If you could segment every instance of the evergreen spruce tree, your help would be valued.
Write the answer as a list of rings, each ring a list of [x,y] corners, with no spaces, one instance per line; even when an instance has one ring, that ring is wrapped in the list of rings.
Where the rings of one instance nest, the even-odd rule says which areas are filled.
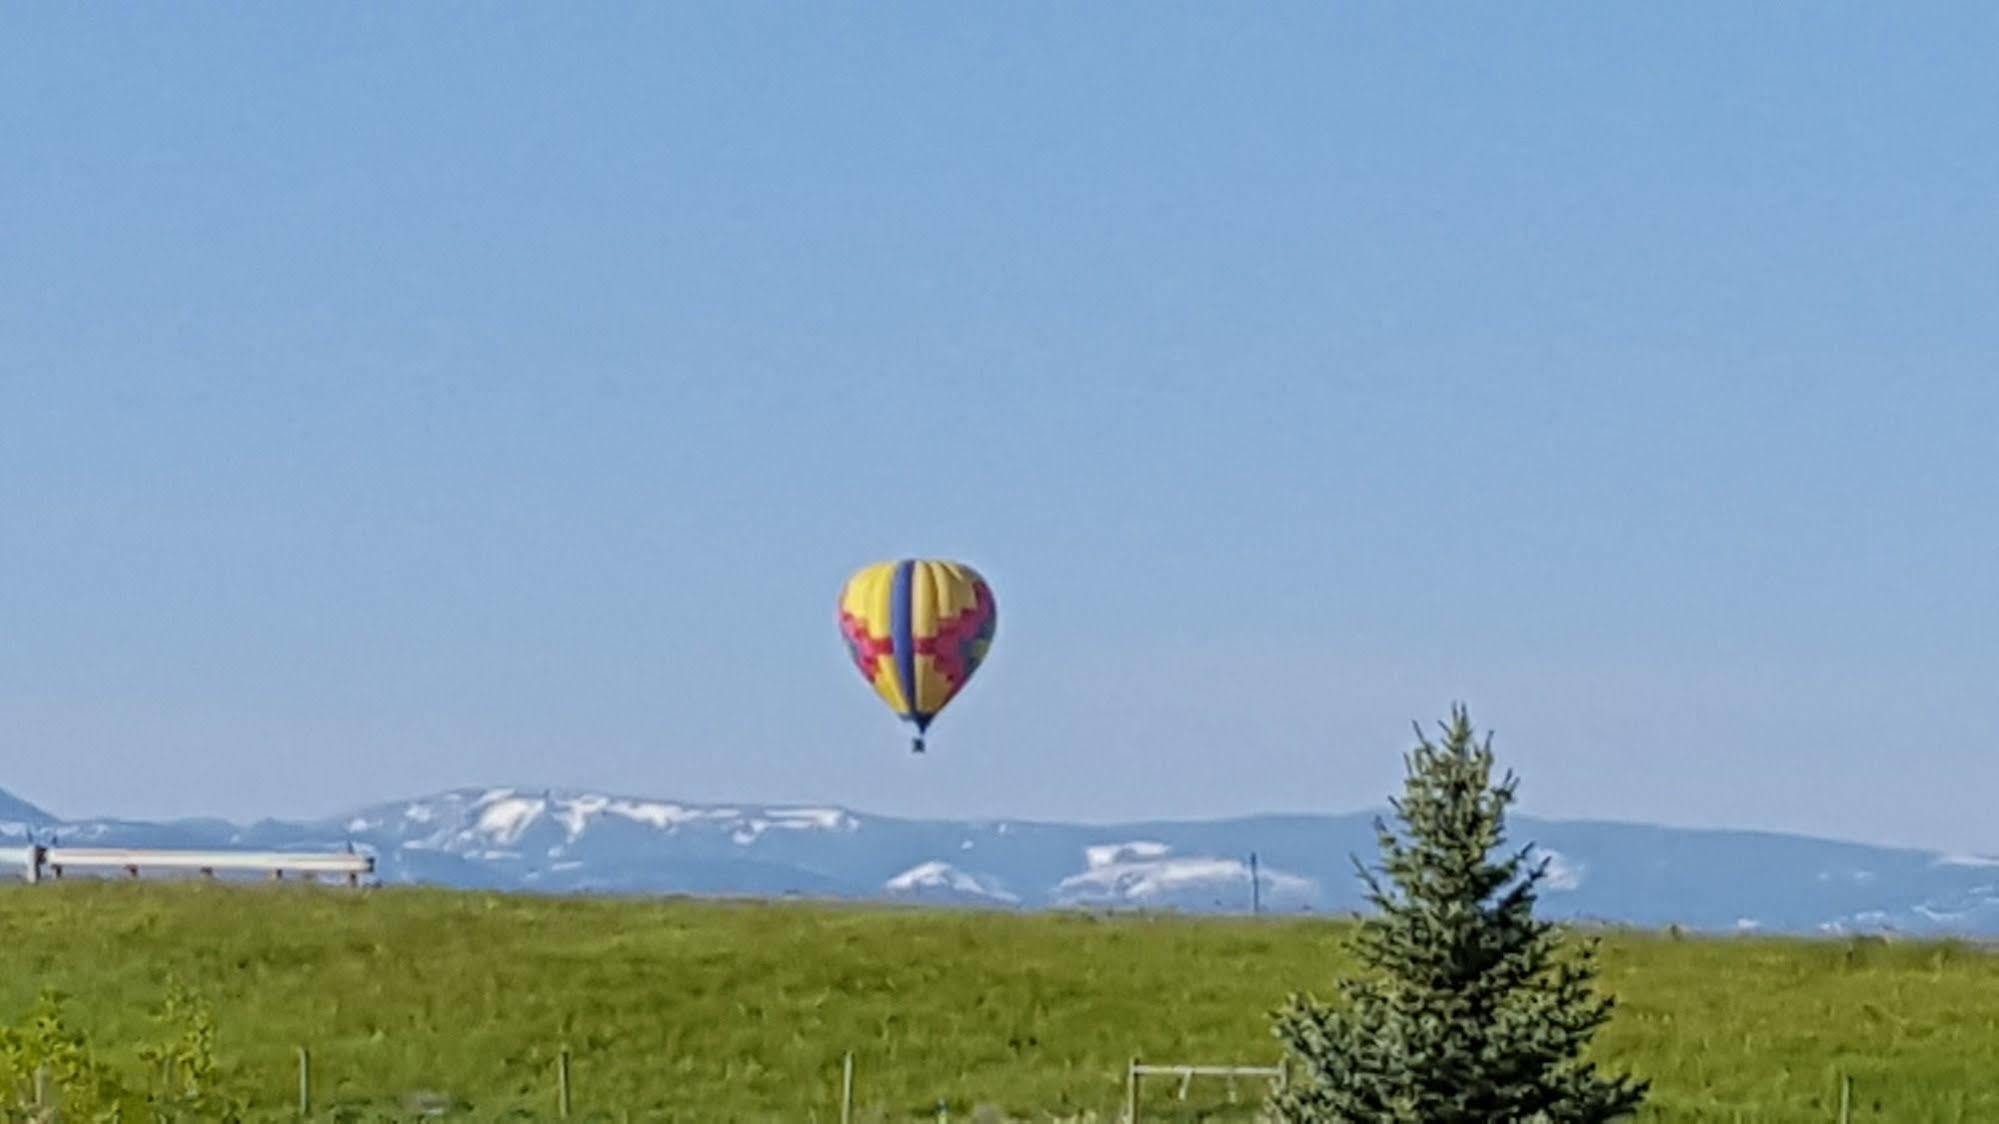
[[[1645,1097],[1650,1082],[1605,1075],[1582,1056],[1592,1035],[1609,1017],[1614,1001],[1594,994],[1595,941],[1565,951],[1559,929],[1532,916],[1537,887],[1547,874],[1548,858],[1533,861],[1533,846],[1502,857],[1504,814],[1517,788],[1511,773],[1495,787],[1490,737],[1478,742],[1465,709],[1458,705],[1443,730],[1441,747],[1417,732],[1418,747],[1406,757],[1405,793],[1389,803],[1407,831],[1404,839],[1376,820],[1383,872],[1396,888],[1393,893],[1355,859],[1377,913],[1363,921],[1351,944],[1365,971],[1338,984],[1345,1002],[1336,1006],[1295,994],[1277,1014],[1275,1030],[1288,1052],[1292,1079],[1270,1104],[1276,1119],[1292,1124],[1363,1121],[1372,1124],[1590,1124],[1632,1115]]]

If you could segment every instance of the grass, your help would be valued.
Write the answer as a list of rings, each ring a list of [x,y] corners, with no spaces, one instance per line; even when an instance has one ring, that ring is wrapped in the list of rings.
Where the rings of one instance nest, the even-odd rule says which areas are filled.
[[[0,890],[0,1021],[17,1021],[44,985],[68,992],[72,1019],[105,1055],[124,1059],[151,1031],[146,1014],[174,972],[215,1004],[225,1071],[277,1119],[296,1101],[295,1047],[312,1047],[318,1105],[399,1113],[416,1092],[448,1093],[478,1118],[554,1119],[554,1057],[565,1043],[572,1051],[577,1120],[836,1120],[841,1054],[856,1052],[861,1119],[934,1119],[941,1099],[954,1119],[1114,1119],[1126,1060],[1275,1064],[1268,1014],[1293,988],[1327,993],[1340,965],[1340,922],[993,913],[768,903],[549,898],[458,891],[70,882]],[[1999,1120],[1999,958],[1958,944],[1609,935],[1602,984],[1620,998],[1619,1014],[1600,1038],[1600,1061],[1654,1078],[1650,1121],[1832,1121],[1841,1072],[1856,1078],[1856,1121]],[[1146,1120],[1188,1119],[1225,1104],[1224,1083],[1199,1083],[1184,1105],[1164,1079],[1148,1092]]]

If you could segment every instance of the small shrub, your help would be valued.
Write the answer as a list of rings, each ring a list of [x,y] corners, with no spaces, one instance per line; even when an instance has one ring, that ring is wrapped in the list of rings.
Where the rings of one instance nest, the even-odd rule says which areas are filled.
[[[173,1122],[182,1120],[225,1123],[242,1120],[247,1112],[246,1099],[221,1088],[214,1050],[216,1033],[213,1017],[205,1001],[177,981],[170,981],[164,1002],[154,1018],[169,1034],[163,1041],[140,1049],[137,1060],[157,1079],[151,1089],[133,1086],[119,1070],[100,1061],[83,1031],[70,1025],[64,1016],[65,995],[45,988],[20,1025],[0,1028],[0,1120],[36,1122]]]

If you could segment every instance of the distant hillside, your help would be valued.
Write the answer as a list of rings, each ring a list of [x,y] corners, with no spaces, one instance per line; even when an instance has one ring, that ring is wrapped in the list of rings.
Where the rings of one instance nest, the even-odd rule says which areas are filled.
[[[34,827],[55,822],[55,817],[0,788],[0,835],[19,834],[9,828]]]
[[[1360,909],[1363,903],[1349,856],[1375,856],[1370,815],[1284,816],[1092,826],[1058,823],[897,819],[824,806],[708,805],[598,793],[500,788],[460,789],[367,808],[320,822],[263,821],[248,826],[200,819],[156,824],[101,820],[56,824],[23,803],[62,842],[155,846],[237,846],[284,850],[357,848],[375,854],[383,881],[492,889],[887,899],[1016,908],[1140,908],[1208,912],[1320,913]],[[1535,842],[1553,864],[1541,907],[1547,915],[1660,927],[1805,933],[1884,932],[1999,936],[1999,860],[1782,835],[1514,818],[1513,843]]]

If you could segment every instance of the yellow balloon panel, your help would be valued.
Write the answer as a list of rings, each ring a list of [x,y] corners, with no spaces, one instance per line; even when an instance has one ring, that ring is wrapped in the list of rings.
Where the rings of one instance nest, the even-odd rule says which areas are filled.
[[[894,658],[891,600],[895,573],[894,563],[884,563],[863,568],[848,581],[841,598],[841,624],[851,653],[861,672],[888,706],[899,715],[909,711]]]

